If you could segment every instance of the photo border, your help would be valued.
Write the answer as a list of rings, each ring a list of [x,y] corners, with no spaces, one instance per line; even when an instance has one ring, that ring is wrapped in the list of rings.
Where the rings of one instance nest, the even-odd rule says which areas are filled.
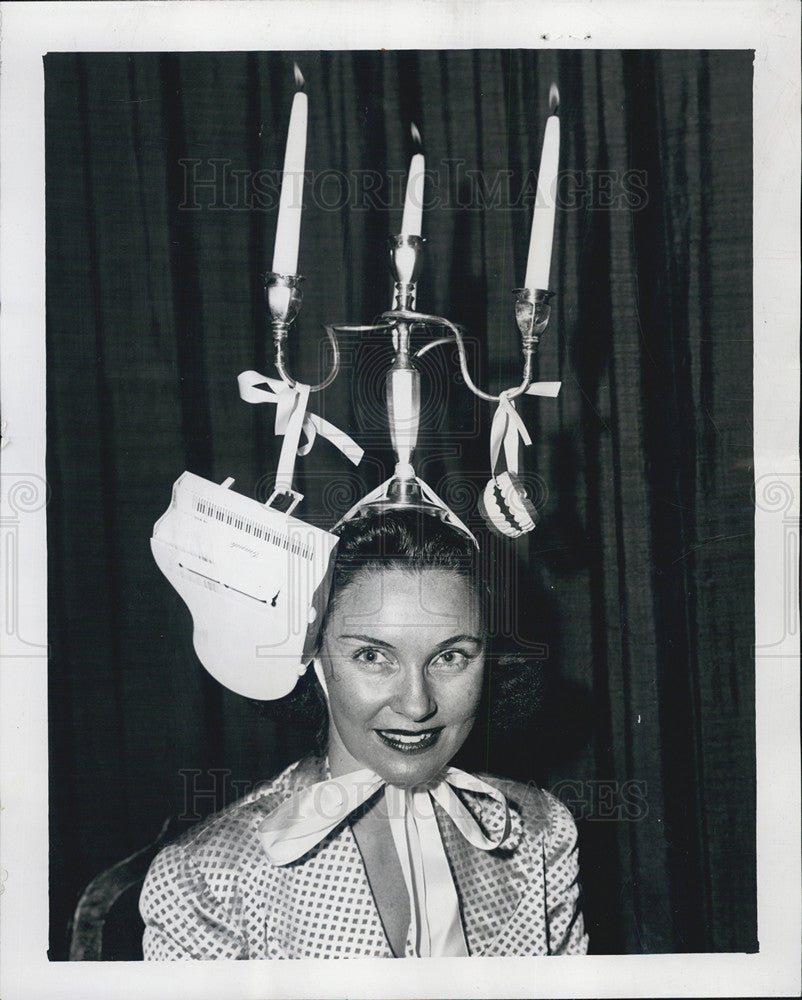
[[[174,0],[131,3],[19,3],[2,5],[2,61],[0,65],[0,397],[3,425],[0,507],[5,562],[1,581],[7,618],[0,648],[0,765],[2,769],[2,990],[4,1000],[74,997],[135,998],[400,997],[768,996],[800,993],[800,835],[798,563],[799,553],[799,296],[800,29],[797,4],[791,0],[728,2],[715,0],[665,0],[659,7],[630,0],[589,0],[583,3],[496,2],[345,0],[335,7],[326,0]],[[42,58],[45,52],[286,50],[314,48],[309,25],[321,25],[321,49],[518,48],[573,49],[754,49],[754,414],[755,491],[758,954],[587,956],[561,959],[512,958],[433,959],[395,963],[390,971],[385,960],[189,963],[177,968],[171,963],[50,963],[48,959],[47,608],[46,604],[44,75]],[[24,551],[20,575],[11,575],[9,554]]]

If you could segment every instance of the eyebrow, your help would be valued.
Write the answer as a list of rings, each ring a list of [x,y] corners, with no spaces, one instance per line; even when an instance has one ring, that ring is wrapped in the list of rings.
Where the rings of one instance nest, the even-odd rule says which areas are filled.
[[[355,640],[367,643],[382,648],[391,649],[395,648],[392,644],[374,637],[362,634],[342,634],[337,638],[348,640]],[[483,640],[479,637],[467,634],[460,634],[451,637],[437,644],[434,648],[437,650],[442,650],[453,644],[460,642],[469,642],[478,645],[483,645]]]

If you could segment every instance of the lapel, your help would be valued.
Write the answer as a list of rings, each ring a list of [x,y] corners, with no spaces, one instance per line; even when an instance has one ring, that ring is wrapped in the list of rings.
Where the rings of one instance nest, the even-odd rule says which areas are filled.
[[[269,952],[272,942],[286,958],[363,957],[393,957],[370,889],[361,855],[349,823],[345,821],[316,847],[297,862],[285,866],[271,867],[266,890],[271,896],[266,911],[266,934]],[[301,762],[293,772],[288,794],[329,777],[325,762],[314,756]]]
[[[465,839],[445,812],[436,805],[437,817],[459,898],[463,924],[470,955],[475,956],[485,954],[511,921],[528,883],[533,861],[530,847],[524,833],[522,819],[514,804],[509,802],[511,829],[500,847],[492,851],[476,849]],[[460,797],[489,835],[503,830],[504,810],[490,797],[462,791]]]

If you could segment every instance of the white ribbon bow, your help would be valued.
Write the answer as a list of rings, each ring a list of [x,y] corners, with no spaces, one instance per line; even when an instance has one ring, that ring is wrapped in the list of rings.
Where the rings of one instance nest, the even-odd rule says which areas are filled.
[[[442,807],[468,842],[478,849],[493,850],[509,835],[510,819],[506,799],[499,790],[476,777],[453,767],[448,767],[440,780],[431,785],[405,789],[386,784],[373,770],[364,769],[318,783],[297,793],[271,813],[258,828],[263,850],[274,865],[290,864],[306,854],[383,786],[391,831],[401,865],[409,898],[412,933],[416,955],[420,957],[459,957],[468,955],[456,890],[434,811],[434,801]],[[489,795],[504,808],[504,830],[495,838],[489,838],[455,792],[455,788]]]
[[[518,473],[519,438],[525,446],[531,445],[531,439],[523,422],[515,407],[514,403],[504,391],[500,396],[498,406],[492,421],[490,435],[490,454],[491,476],[495,476],[496,465],[503,443],[506,464],[509,472]]]
[[[490,454],[491,476],[495,476],[495,471],[502,444],[504,448],[505,459],[508,471],[517,474],[518,468],[519,440],[526,446],[531,445],[531,439],[522,420],[515,407],[513,399],[509,398],[509,390],[500,393],[498,407],[493,418],[490,435]],[[528,387],[525,394],[554,397],[558,395],[561,386],[561,382],[537,382]]]
[[[244,401],[255,404],[276,404],[275,434],[285,436],[277,468],[276,490],[291,490],[295,456],[306,456],[311,449],[318,434],[329,440],[355,464],[359,464],[363,455],[363,449],[350,437],[334,425],[317,415],[306,411],[310,387],[300,382],[292,386],[282,380],[268,377],[251,370],[238,374],[239,395]],[[301,433],[307,438],[304,444],[299,443]]]

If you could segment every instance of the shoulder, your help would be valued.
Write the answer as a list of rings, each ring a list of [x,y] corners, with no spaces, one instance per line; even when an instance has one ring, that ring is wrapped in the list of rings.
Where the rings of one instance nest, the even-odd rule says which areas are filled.
[[[162,849],[151,866],[145,887],[152,890],[169,884],[174,888],[180,887],[186,895],[210,895],[220,902],[227,902],[237,893],[243,879],[253,879],[263,870],[266,859],[259,838],[259,828],[264,819],[296,790],[319,779],[316,758],[305,758],[258,787],[248,795],[193,827]]]
[[[507,852],[523,891],[518,902],[514,920],[510,921],[508,946],[514,950],[499,953],[532,954],[532,940],[539,938],[543,954],[584,954],[588,945],[581,911],[576,826],[570,811],[559,799],[532,783],[525,784],[489,775],[480,775],[482,779],[502,793],[507,801],[511,832],[500,848]]]
[[[502,792],[506,799],[512,815],[520,821],[523,837],[530,841],[541,840],[546,844],[571,849],[575,843],[577,834],[575,822],[569,809],[557,798],[533,782],[525,783],[482,773],[481,778]]]

